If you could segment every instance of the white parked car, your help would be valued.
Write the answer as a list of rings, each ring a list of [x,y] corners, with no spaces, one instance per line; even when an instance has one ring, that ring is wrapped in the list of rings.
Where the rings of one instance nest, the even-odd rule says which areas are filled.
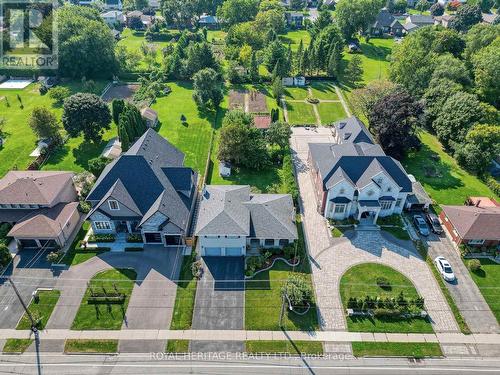
[[[445,280],[451,282],[455,280],[456,278],[454,274],[450,264],[449,263],[444,257],[440,256],[439,256],[434,259],[437,268]]]

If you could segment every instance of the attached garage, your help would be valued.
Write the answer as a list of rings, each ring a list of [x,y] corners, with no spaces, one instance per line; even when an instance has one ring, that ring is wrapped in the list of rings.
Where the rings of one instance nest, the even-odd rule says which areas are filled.
[[[242,256],[243,254],[243,249],[240,247],[229,247],[225,249],[225,255],[228,256]]]
[[[159,232],[150,232],[148,233],[144,233],[146,243],[162,243],[161,237],[161,233]]]
[[[206,247],[204,253],[205,256],[222,256],[222,248],[220,247]]]
[[[177,246],[181,244],[182,244],[181,237],[182,236],[174,235],[165,235],[165,242],[167,246]]]
[[[20,239],[19,241],[20,245],[24,248],[37,248],[39,247],[36,241],[37,240],[31,239]]]

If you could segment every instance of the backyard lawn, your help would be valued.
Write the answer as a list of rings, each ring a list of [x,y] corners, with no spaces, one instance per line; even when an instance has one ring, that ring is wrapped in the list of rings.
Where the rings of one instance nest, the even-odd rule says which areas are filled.
[[[201,113],[192,98],[193,90],[191,83],[177,82],[171,82],[167,84],[171,87],[172,92],[166,96],[158,98],[151,107],[158,112],[160,124],[157,131],[171,143],[185,153],[186,157],[185,164],[203,175],[205,169],[215,118],[214,112]],[[183,114],[186,118],[186,124],[183,124],[180,119]]]
[[[500,265],[488,259],[480,259],[481,265],[481,269],[476,272],[469,272],[476,283],[482,294],[496,318],[500,324],[500,291],[499,287],[500,283]]]
[[[390,342],[352,342],[353,355],[357,357],[372,356],[382,356],[386,357],[391,356],[413,357],[417,358],[428,357],[437,357],[443,355],[439,343],[410,343],[406,342],[402,343]]]
[[[171,330],[183,330],[191,328],[197,285],[197,281],[194,277],[191,269],[191,265],[195,259],[196,254],[193,251],[192,256],[185,256],[182,263],[181,270],[177,287],[175,302],[172,319],[170,327]],[[171,339],[167,342],[170,343]]]
[[[55,290],[45,291],[38,291],[39,300],[35,301],[34,298],[29,305],[28,309],[32,315],[35,320],[39,319],[39,324],[38,322],[37,328],[43,330],[45,327],[60,296],[60,291]],[[16,329],[21,330],[31,329],[31,322],[26,312],[22,317],[17,326]]]
[[[39,95],[39,84],[32,84],[21,90],[10,90],[6,89],[0,90],[0,118],[5,118],[6,122],[3,130],[4,132],[5,144],[0,150],[0,177],[15,167],[19,169],[25,169],[33,159],[29,155],[36,147],[36,137],[29,126],[28,121],[34,107],[42,106],[51,109],[59,118],[62,113],[62,107],[54,105],[53,100],[47,95]],[[73,94],[77,92],[83,87],[80,81],[72,81],[61,85],[69,88]],[[96,81],[97,90],[100,94],[107,82],[103,81]],[[79,144],[71,144],[71,150],[78,147]],[[18,95],[21,101],[19,103]]]
[[[423,131],[420,134],[420,138],[423,144],[420,151],[409,153],[402,163],[408,173],[413,174],[419,182],[421,182],[430,197],[439,204],[452,205],[462,205],[468,196],[485,196],[494,197],[493,192],[480,180],[476,177],[463,170],[451,156],[445,153],[436,137],[427,132]]]
[[[310,87],[314,98],[326,100],[339,100],[338,96],[336,93],[334,85],[332,82],[324,81],[312,81]]]
[[[365,263],[350,268],[343,276],[340,283],[340,293],[343,305],[347,309],[347,301],[352,297],[362,299],[367,295],[371,297],[390,298],[396,298],[402,291],[406,299],[411,300],[419,296],[410,280],[400,273],[393,269],[384,265],[372,263]],[[421,319],[402,319],[382,318],[347,317],[347,322],[349,331],[365,332],[390,332],[407,333],[411,332],[424,333],[432,333],[433,329],[431,325],[427,320]],[[383,288],[377,285],[377,278],[382,277],[389,281],[390,286]]]
[[[285,45],[291,44],[291,48],[293,52],[297,52],[301,39],[303,42],[304,49],[310,44],[311,38],[310,33],[306,30],[295,30],[293,31],[289,31],[284,35],[280,35],[279,38]]]
[[[301,273],[312,286],[309,261],[305,254],[300,254],[301,264],[294,268],[287,265],[280,261],[276,262],[274,267],[270,270],[259,273],[252,279],[246,281],[245,286],[245,329],[250,330],[280,330],[279,321],[282,301],[281,294],[281,288],[292,272]],[[287,309],[283,319],[283,327],[287,330],[315,330],[319,328],[316,309],[314,303],[312,303],[308,312],[304,315],[299,315]],[[297,226],[299,233],[299,241],[304,242],[302,224],[299,222]]]
[[[308,103],[298,102],[293,102],[287,101],[286,103],[288,114],[290,124],[316,124],[316,118],[314,112],[313,105]]]
[[[90,281],[78,311],[72,325],[71,329],[75,330],[98,329],[106,329],[117,330],[121,329],[122,323],[126,313],[128,304],[134,285],[136,277],[136,272],[131,269],[113,269],[97,273]],[[124,295],[124,300],[118,303],[99,301],[92,301],[91,292],[96,293],[103,294],[104,290],[108,294],[116,294],[117,292]]]
[[[285,87],[285,91],[284,91],[286,100],[287,99],[300,100],[305,100],[308,96],[308,89],[305,87]]]
[[[323,103],[316,104],[320,115],[322,125],[330,124],[334,122],[338,121],[347,117],[342,105],[340,102],[327,103],[323,102]]]

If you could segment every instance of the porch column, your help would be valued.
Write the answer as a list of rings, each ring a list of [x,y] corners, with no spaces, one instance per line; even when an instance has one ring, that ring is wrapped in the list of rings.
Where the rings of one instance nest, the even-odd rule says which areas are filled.
[[[379,210],[375,211],[374,225],[375,224],[376,224],[380,211],[381,210]]]
[[[128,233],[132,234],[131,233],[133,232],[132,229],[131,225],[129,221],[126,221],[126,224]]]

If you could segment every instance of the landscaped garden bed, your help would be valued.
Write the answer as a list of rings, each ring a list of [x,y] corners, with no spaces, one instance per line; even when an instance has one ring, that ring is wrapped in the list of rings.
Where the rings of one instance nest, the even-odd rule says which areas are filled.
[[[80,307],[73,322],[71,329],[77,330],[94,329],[113,329],[120,330],[126,313],[128,304],[135,282],[137,274],[133,269],[113,269],[97,273],[90,281],[81,303]]]
[[[116,238],[115,239],[115,235],[111,234],[90,234],[87,241],[89,243],[104,243],[102,242],[108,243],[115,242]]]
[[[349,331],[372,332],[397,332],[401,333],[408,332],[429,333],[433,332],[432,326],[425,314],[420,314],[424,309],[424,301],[418,294],[412,283],[403,275],[388,266],[372,263],[365,263],[350,268],[343,276],[340,283],[340,293],[344,308],[353,310],[354,314],[346,317]]]

